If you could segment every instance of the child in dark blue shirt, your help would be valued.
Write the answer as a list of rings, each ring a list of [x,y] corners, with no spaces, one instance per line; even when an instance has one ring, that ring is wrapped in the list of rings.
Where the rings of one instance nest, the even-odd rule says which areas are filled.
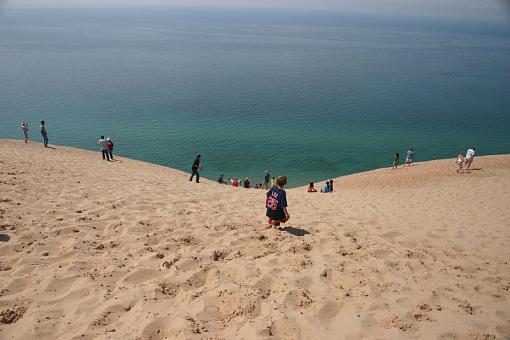
[[[287,222],[290,218],[287,208],[286,192],[283,188],[287,183],[287,178],[284,176],[280,176],[276,178],[276,183],[266,194],[267,197],[266,202],[266,206],[267,210],[266,215],[269,218],[268,223],[271,225],[276,227],[283,223]]]

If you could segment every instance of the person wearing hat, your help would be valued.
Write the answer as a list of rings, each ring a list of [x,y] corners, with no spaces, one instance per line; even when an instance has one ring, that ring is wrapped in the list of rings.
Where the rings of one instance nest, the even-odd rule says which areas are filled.
[[[113,160],[113,150],[114,144],[109,137],[105,140],[107,140],[107,145],[108,153],[109,155],[111,160]]]
[[[270,170],[266,170],[265,172],[264,181],[262,185],[262,189],[269,189],[270,178]]]

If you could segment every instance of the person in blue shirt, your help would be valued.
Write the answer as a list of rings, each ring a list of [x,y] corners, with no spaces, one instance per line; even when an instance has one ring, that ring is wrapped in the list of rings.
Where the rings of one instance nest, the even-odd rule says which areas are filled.
[[[331,181],[326,181],[326,183],[321,189],[321,193],[329,193],[331,191],[330,182]]]
[[[268,218],[268,222],[270,226],[278,227],[282,223],[287,222],[290,218],[290,214],[288,213],[287,206],[286,192],[283,188],[287,183],[287,178],[284,176],[280,176],[276,178],[276,183],[266,194],[266,206],[267,210],[266,215]]]

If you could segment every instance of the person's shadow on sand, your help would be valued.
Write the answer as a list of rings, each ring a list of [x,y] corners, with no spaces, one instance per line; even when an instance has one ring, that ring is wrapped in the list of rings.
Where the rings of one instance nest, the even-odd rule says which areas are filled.
[[[0,234],[0,242],[6,242],[10,240],[10,237],[8,235],[4,234]]]
[[[291,226],[286,227],[282,228],[281,228],[278,230],[287,232],[295,236],[302,237],[307,234],[309,234],[311,233],[304,229],[295,228]]]

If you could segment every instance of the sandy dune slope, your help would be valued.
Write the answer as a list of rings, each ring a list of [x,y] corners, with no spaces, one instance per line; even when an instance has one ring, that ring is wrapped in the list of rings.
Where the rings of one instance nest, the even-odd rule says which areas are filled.
[[[335,194],[307,194],[303,188],[287,190],[292,223],[282,231],[265,228],[264,191],[232,188],[205,180],[201,184],[189,183],[187,173],[123,158],[111,163],[100,160],[100,154],[64,147],[45,149],[39,144],[1,140],[0,149],[0,339],[405,339],[510,339],[510,155],[476,158],[471,172],[456,176],[454,159],[420,163],[408,169],[383,169],[336,179]]]

